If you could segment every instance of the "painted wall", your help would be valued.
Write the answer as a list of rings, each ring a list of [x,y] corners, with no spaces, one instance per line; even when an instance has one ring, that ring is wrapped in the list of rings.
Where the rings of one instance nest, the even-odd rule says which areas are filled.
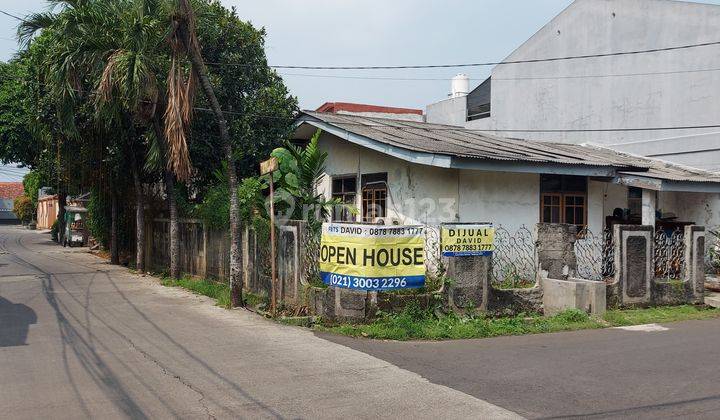
[[[401,224],[425,223],[432,224],[455,221],[466,222],[489,221],[513,231],[524,225],[531,228],[539,221],[539,174],[491,172],[466,170],[446,169],[414,164],[354,145],[324,132],[320,140],[320,147],[329,154],[326,166],[326,175],[319,187],[319,192],[330,198],[332,176],[354,175],[387,172],[389,189],[388,202],[388,215],[385,219],[386,225],[396,221]],[[603,199],[604,183],[590,183],[589,190],[589,207],[588,212],[591,229],[601,230],[604,217]],[[360,195],[355,204],[360,208]]]
[[[492,73],[492,118],[466,123],[471,129],[582,129],[711,125],[720,123],[720,70],[720,45],[714,45],[666,52],[574,60],[497,66]],[[720,6],[665,0],[578,0],[505,59],[518,60],[650,49],[717,41],[720,16]],[[720,129],[705,129],[607,132],[521,133],[523,138],[579,143],[587,142],[604,144],[618,149],[711,170],[720,170]]]
[[[392,224],[394,220],[401,224],[427,223],[432,224],[457,220],[458,214],[458,179],[456,170],[445,169],[413,164],[343,141],[325,132],[320,139],[320,147],[329,154],[326,166],[326,174],[318,190],[328,198],[331,194],[331,176],[355,175],[360,179],[360,174],[387,173],[389,190],[387,202],[387,211],[386,224]],[[357,207],[360,208],[360,197],[358,193]]]
[[[489,172],[461,170],[459,174],[460,198],[460,222],[469,222],[489,221],[497,225],[501,225],[512,232],[524,225],[532,230],[539,219],[540,212],[539,203],[539,174]]]
[[[444,124],[462,126],[465,124],[467,113],[467,97],[457,97],[455,98],[450,98],[431,104],[426,107],[426,122],[431,123]]]

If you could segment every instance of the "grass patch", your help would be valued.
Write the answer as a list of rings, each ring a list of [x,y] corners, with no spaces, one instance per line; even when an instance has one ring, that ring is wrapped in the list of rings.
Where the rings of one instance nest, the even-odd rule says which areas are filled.
[[[174,279],[166,277],[161,280],[161,282],[164,286],[175,287],[180,287],[201,295],[207,296],[216,300],[216,305],[229,309],[231,306],[231,298],[230,287],[226,284],[204,279],[195,279],[188,276],[185,276],[179,279]]]
[[[665,323],[690,320],[698,320],[715,318],[720,317],[720,309],[701,306],[685,305],[679,306],[670,306],[639,309],[611,310],[604,315],[604,319],[613,326],[621,326],[638,325],[652,323]]]
[[[166,276],[162,276],[161,281],[162,285],[170,287],[180,287],[198,294],[212,298],[216,300],[216,305],[227,309],[231,309],[231,293],[229,285],[225,283],[210,279],[197,279],[189,276],[185,276],[176,280]],[[246,305],[254,308],[267,306],[267,297],[244,291],[243,296]]]
[[[580,310],[571,309],[551,317],[545,317],[538,315],[524,315],[502,318],[490,318],[481,314],[466,316],[460,316],[453,313],[438,317],[432,311],[422,310],[415,306],[410,306],[398,314],[382,314],[380,318],[369,324],[315,325],[316,329],[349,336],[379,339],[402,340],[425,339],[431,340],[476,338],[556,332],[664,322],[720,317],[720,310],[686,305],[682,306],[609,311],[603,319],[595,318]]]

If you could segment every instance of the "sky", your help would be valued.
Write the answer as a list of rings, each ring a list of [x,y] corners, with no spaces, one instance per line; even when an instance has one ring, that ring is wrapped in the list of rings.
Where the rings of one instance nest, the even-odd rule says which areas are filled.
[[[572,2],[572,0],[220,0],[227,7],[236,6],[239,17],[267,30],[266,50],[270,64],[279,65],[406,65],[478,62],[502,60]],[[489,68],[375,71],[331,71],[285,70],[280,71],[291,93],[298,97],[302,109],[314,109],[326,102],[353,102],[424,109],[427,104],[446,98],[450,89],[450,79],[459,72],[469,74],[473,88],[489,75]],[[8,60],[17,49],[14,37],[17,20],[0,14],[0,60]],[[0,10],[21,16],[32,12],[46,10],[46,0],[1,0]],[[333,75],[435,80],[367,80],[320,77]],[[720,4],[720,0],[704,2]]]

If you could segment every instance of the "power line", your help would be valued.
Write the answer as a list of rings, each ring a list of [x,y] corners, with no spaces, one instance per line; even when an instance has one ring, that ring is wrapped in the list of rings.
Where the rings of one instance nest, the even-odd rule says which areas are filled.
[[[409,125],[393,126],[389,126],[385,124],[374,124],[351,122],[345,122],[343,121],[336,124],[348,126],[361,126],[371,128],[375,127],[380,128],[392,128],[428,131],[455,131],[478,132],[512,132],[535,133],[558,133],[581,132],[612,132],[635,131],[661,131],[680,130],[697,129],[720,128],[720,124],[715,124],[688,126],[645,127],[586,129],[471,129],[463,127],[414,127]],[[264,118],[271,118],[291,121],[295,121],[297,117],[290,118],[279,116],[264,115],[222,110],[223,114],[233,115],[250,116]],[[194,110],[209,112],[215,112],[208,108],[194,107]],[[414,121],[392,120],[401,123],[417,123],[421,121]]]
[[[720,71],[720,68],[703,68],[699,69],[695,69],[668,71],[629,73],[598,74],[580,75],[537,76],[519,77],[506,77],[502,78],[496,77],[491,78],[495,81],[543,80],[574,79],[625,77],[682,74],[712,72]],[[363,80],[398,81],[449,81],[454,80],[451,78],[413,78],[391,77],[355,76],[333,75],[308,74],[300,73],[288,73],[280,72],[279,75],[283,76],[293,76],[315,78],[344,79]],[[484,78],[469,77],[472,80],[479,80]]]
[[[1,10],[0,9],[0,14],[2,14],[18,20],[20,21],[24,21],[26,20],[20,17],[5,11]]]
[[[269,67],[279,69],[329,70],[381,70],[414,69],[452,68],[477,67],[516,64],[562,61],[567,60],[583,59],[633,55],[671,51],[716,45],[720,45],[720,41],[682,45],[669,47],[606,53],[577,55],[534,59],[502,61],[496,62],[465,63],[451,64],[413,65],[360,66],[317,66],[295,65],[268,65]],[[235,63],[205,62],[209,65],[226,66],[253,67],[256,64]]]
[[[610,57],[642,54],[671,51],[717,45],[720,45],[720,41],[707,42],[658,48],[607,53],[589,54],[556,57],[533,59],[501,61],[495,62],[464,63],[448,64],[412,65],[392,65],[370,66],[321,66],[299,65],[268,65],[269,67],[277,69],[331,70],[386,70],[409,69],[456,68],[477,67],[518,64],[549,62],[582,59]],[[240,63],[205,62],[208,65],[225,66],[256,67],[256,64]],[[0,9],[0,13],[24,22],[25,19]]]

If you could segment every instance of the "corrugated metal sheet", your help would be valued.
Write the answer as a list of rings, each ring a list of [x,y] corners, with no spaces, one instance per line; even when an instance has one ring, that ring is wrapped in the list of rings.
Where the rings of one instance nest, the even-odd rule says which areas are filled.
[[[707,182],[720,182],[720,174],[709,172],[661,161],[619,152],[598,146],[534,141],[500,137],[484,132],[454,126],[360,116],[304,111],[303,114],[352,133],[379,142],[408,150],[457,157],[493,160],[592,166],[617,168],[620,173],[674,181]]]
[[[304,111],[305,114],[347,131],[379,142],[414,151],[459,157],[496,160],[569,164],[577,164],[593,166],[607,166],[631,169],[650,167],[644,159],[632,158],[607,149],[589,148],[579,145],[532,141],[499,137],[482,132],[465,129],[461,127],[349,115],[343,115]]]

